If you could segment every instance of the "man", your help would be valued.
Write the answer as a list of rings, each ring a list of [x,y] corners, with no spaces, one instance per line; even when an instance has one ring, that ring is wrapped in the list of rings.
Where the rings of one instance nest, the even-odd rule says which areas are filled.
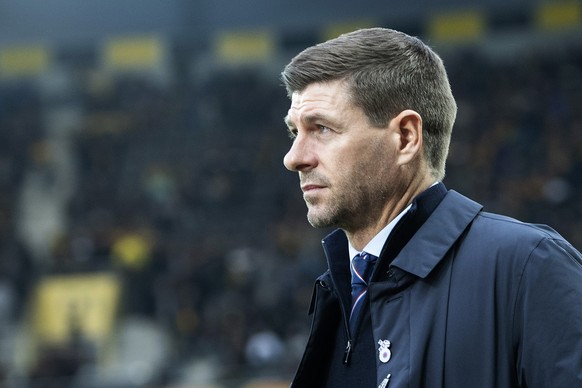
[[[444,66],[437,54],[419,40],[393,30],[376,28],[356,31],[304,50],[285,67],[282,77],[292,102],[286,120],[293,143],[283,162],[288,169],[298,172],[310,223],[315,227],[338,227],[322,241],[329,269],[317,279],[310,311],[313,316],[312,333],[291,387],[428,387],[433,388],[512,387],[582,387],[582,257],[567,241],[547,226],[532,225],[482,211],[481,205],[443,186],[445,164],[456,108]]]

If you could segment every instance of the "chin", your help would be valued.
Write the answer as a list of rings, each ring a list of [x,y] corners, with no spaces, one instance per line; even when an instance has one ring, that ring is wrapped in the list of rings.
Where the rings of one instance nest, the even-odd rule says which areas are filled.
[[[338,225],[337,224],[332,216],[331,218],[329,214],[324,215],[320,214],[316,214],[315,215],[313,211],[308,211],[307,217],[308,221],[313,227],[318,228],[323,228],[332,227],[336,225]]]

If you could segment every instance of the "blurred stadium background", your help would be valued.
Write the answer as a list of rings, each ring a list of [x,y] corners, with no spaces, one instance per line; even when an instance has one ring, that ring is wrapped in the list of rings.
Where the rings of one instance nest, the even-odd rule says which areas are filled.
[[[573,0],[393,1],[268,1],[104,0],[83,2],[68,0],[0,0],[0,386],[11,388],[61,387],[88,388],[287,387],[300,357],[310,325],[306,314],[314,278],[325,266],[319,243],[326,231],[309,228],[295,174],[286,172],[281,159],[290,144],[282,120],[289,105],[277,75],[291,56],[309,45],[360,27],[385,25],[426,39],[445,58],[459,109],[445,184],[484,203],[488,210],[506,213],[527,221],[549,223],[578,247],[582,247],[582,2]]]

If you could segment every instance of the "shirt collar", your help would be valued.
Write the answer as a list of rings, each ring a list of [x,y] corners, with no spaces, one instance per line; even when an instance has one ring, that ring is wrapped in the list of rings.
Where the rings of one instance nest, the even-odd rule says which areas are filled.
[[[365,246],[362,252],[366,252],[377,257],[380,257],[381,252],[385,243],[386,243],[387,239],[397,223],[410,209],[412,205],[411,203],[402,211],[387,225]],[[349,252],[351,260],[357,255],[361,253],[354,248],[351,243],[348,242]]]

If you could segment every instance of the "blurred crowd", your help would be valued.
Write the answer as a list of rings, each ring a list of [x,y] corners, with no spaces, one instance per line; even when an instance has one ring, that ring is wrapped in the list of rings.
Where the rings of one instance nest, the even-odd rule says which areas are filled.
[[[312,229],[307,222],[296,175],[285,170],[281,160],[290,143],[282,120],[289,104],[276,74],[257,67],[219,67],[201,77],[176,66],[169,81],[160,82],[142,74],[106,74],[79,64],[47,83],[13,81],[0,84],[0,343],[0,386],[15,387],[228,387],[268,378],[272,387],[287,385],[301,354],[309,327],[308,309],[314,279],[325,266],[319,241],[327,231]],[[444,57],[459,108],[445,181],[446,185],[481,202],[487,210],[501,212],[525,221],[549,223],[577,247],[582,247],[582,98],[582,49],[574,46],[555,55],[538,53],[494,59],[473,48],[461,49]],[[34,317],[30,312],[38,282],[46,277],[109,272],[120,278],[121,294],[110,342],[115,343],[104,358],[84,335],[83,328],[72,325],[69,339],[49,345],[21,340]]]

